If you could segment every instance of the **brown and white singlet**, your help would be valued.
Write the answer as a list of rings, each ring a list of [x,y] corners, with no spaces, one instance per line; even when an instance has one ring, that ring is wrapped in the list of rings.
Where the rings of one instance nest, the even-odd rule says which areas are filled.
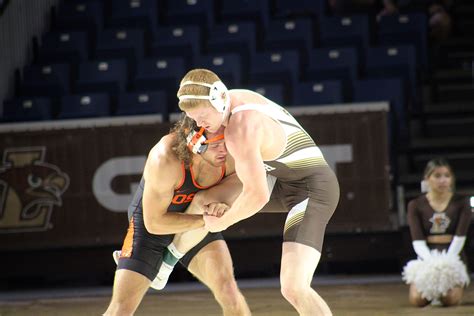
[[[232,114],[242,111],[254,110],[268,116],[278,123],[284,131],[286,136],[286,145],[283,152],[278,158],[271,161],[264,161],[268,181],[271,194],[270,200],[260,212],[288,212],[283,233],[285,241],[292,241],[310,246],[321,252],[326,226],[335,210],[339,200],[339,186],[336,176],[325,160],[321,151],[310,136],[289,112],[277,104],[267,99],[268,104],[244,104],[233,109]]]

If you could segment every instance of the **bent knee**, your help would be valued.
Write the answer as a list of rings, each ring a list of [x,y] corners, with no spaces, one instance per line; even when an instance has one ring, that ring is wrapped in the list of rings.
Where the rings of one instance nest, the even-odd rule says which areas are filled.
[[[421,293],[418,291],[414,285],[411,285],[410,287],[409,296],[409,300],[410,304],[416,307],[422,307],[426,306],[429,302],[429,301],[422,297]]]
[[[429,301],[425,299],[419,294],[415,294],[411,293],[409,296],[409,301],[412,306],[419,307],[423,307],[427,305],[428,305]]]
[[[286,300],[293,303],[297,303],[298,300],[304,298],[308,292],[311,288],[310,286],[300,285],[302,284],[297,284],[294,282],[286,281],[282,280],[281,285],[281,293]]]
[[[224,278],[220,280],[223,280],[216,285],[213,289],[214,295],[218,301],[222,302],[226,306],[230,308],[239,306],[241,299],[242,294],[241,294],[236,282],[235,279]]]
[[[455,288],[448,291],[447,295],[443,296],[440,300],[443,305],[446,306],[452,306],[459,305],[461,302],[463,292],[462,288]]]

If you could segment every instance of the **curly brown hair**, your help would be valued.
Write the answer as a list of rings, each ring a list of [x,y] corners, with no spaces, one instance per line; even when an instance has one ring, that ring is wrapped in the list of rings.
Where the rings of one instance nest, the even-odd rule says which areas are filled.
[[[189,167],[192,161],[192,153],[189,149],[187,145],[187,137],[191,130],[195,130],[197,127],[196,122],[192,119],[188,117],[183,113],[181,117],[175,124],[171,129],[170,133],[175,134],[174,141],[173,139],[172,149],[178,159],[184,163],[187,168]]]

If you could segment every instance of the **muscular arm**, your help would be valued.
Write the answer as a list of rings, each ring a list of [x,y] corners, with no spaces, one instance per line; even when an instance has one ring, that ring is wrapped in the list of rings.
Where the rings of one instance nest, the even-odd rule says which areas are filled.
[[[165,140],[161,140],[159,144],[152,149],[146,163],[144,173],[145,185],[143,195],[143,213],[145,226],[148,232],[159,235],[168,234],[174,234],[205,226],[201,215],[193,215],[181,213],[166,212],[172,200],[175,188],[182,176],[180,163],[172,156]]]
[[[263,138],[263,132],[253,120],[257,120],[257,118],[245,117],[246,123],[238,128],[226,128],[226,145],[230,155],[235,159],[235,169],[238,177],[242,184],[242,190],[228,211],[216,221],[216,226],[210,229],[214,231],[223,230],[232,225],[255,214],[268,202],[270,195],[266,178],[266,174],[262,157],[260,151],[260,145]]]

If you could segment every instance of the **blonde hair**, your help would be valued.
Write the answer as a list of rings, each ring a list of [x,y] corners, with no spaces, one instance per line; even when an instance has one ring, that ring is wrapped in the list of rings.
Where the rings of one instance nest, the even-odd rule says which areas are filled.
[[[424,172],[424,179],[426,179],[430,177],[436,168],[442,167],[446,167],[449,171],[452,179],[451,188],[453,192],[455,189],[455,176],[453,170],[451,166],[447,160],[443,158],[434,158],[427,162]]]
[[[189,149],[187,145],[187,137],[191,130],[193,130],[197,128],[196,122],[187,116],[183,113],[179,121],[177,121],[171,130],[171,133],[175,134],[175,136],[172,145],[172,149],[176,156],[180,161],[184,162],[185,167],[188,168],[192,161],[192,153]]]
[[[188,81],[198,82],[211,84],[217,81],[220,81],[220,78],[213,72],[209,70],[205,69],[193,69],[186,74],[181,81],[181,83]],[[183,95],[187,95],[208,96],[210,88],[204,86],[189,84],[180,87],[177,93],[178,98]],[[205,105],[211,105],[208,100],[196,99],[186,99],[179,101],[179,107],[182,111],[186,111],[192,109]]]

